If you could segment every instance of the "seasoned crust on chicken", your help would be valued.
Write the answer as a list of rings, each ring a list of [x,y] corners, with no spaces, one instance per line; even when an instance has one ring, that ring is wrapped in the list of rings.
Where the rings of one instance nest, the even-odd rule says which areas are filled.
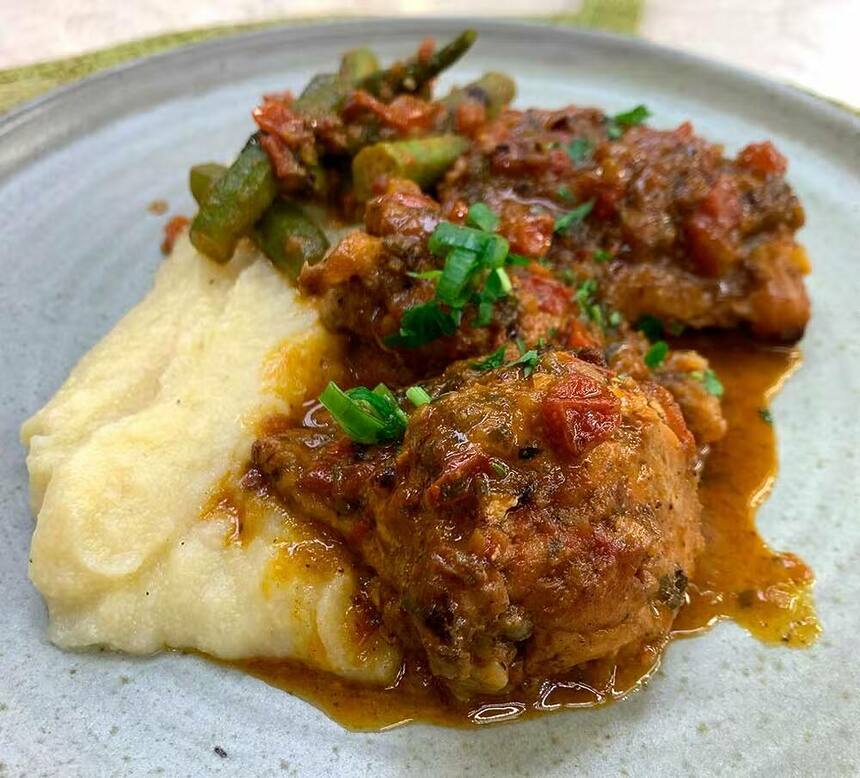
[[[485,202],[502,215],[502,229],[519,253],[547,257],[560,268],[572,268],[600,279],[607,301],[631,322],[646,314],[697,328],[749,326],[756,335],[793,340],[801,335],[809,316],[809,303],[802,276],[809,271],[807,256],[793,236],[805,219],[801,205],[784,178],[786,161],[770,143],[750,144],[733,159],[724,158],[722,148],[695,135],[689,122],[669,132],[636,125],[620,133],[610,118],[598,110],[570,107],[555,111],[506,111],[498,120],[483,127],[468,153],[453,167],[439,192],[445,214],[460,214],[469,202]],[[590,215],[562,235],[554,234],[554,217],[585,201],[594,203]],[[595,260],[595,252],[607,252],[612,260]]]
[[[461,696],[500,691],[533,677],[556,673],[668,631],[701,542],[693,441],[669,393],[653,385],[642,387],[562,351],[543,352],[532,374],[520,365],[480,373],[465,363],[455,364],[427,388],[436,400],[413,411],[402,445],[363,447],[342,436],[324,410],[313,415],[312,424],[265,437],[255,444],[253,460],[288,506],[333,527],[378,579],[377,601],[388,628],[426,655],[432,671]]]
[[[673,352],[665,365],[652,372],[642,360],[650,344],[623,321],[611,327],[602,327],[584,315],[573,288],[559,280],[550,269],[538,263],[510,269],[513,294],[496,305],[492,320],[486,328],[469,326],[475,311],[467,311],[464,324],[451,336],[440,338],[418,349],[395,349],[385,346],[385,338],[397,332],[404,310],[433,299],[433,284],[415,275],[438,268],[439,261],[427,251],[427,239],[441,219],[439,205],[409,181],[393,181],[386,193],[369,202],[366,213],[366,231],[351,232],[320,264],[305,267],[299,279],[303,292],[319,299],[322,319],[328,328],[349,335],[353,350],[352,364],[362,364],[362,380],[370,384],[379,381],[402,385],[437,373],[452,361],[489,353],[506,342],[517,338],[530,347],[542,342],[570,349],[601,353],[611,368],[642,381],[653,381],[667,387],[676,398],[699,445],[708,444],[721,438],[726,430],[718,398],[708,394],[696,377],[708,369],[707,360],[693,352]]]

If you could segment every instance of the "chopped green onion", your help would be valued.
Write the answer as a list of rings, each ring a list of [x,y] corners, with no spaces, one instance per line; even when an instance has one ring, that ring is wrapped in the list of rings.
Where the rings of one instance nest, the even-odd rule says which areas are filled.
[[[428,280],[437,281],[442,275],[442,270],[427,270],[429,271],[417,272],[407,272],[407,276],[421,280]]]
[[[489,233],[495,232],[499,225],[500,219],[486,204],[478,202],[469,207],[467,217],[467,225],[474,227]]]
[[[668,353],[669,349],[668,345],[665,341],[659,340],[651,345],[644,357],[645,364],[651,369],[655,369],[663,363]]]
[[[443,270],[436,287],[436,298],[452,308],[462,307],[466,301],[463,297],[463,293],[473,273],[477,270],[479,262],[478,257],[474,252],[460,248],[455,248],[448,253]]]
[[[558,188],[557,192],[558,196],[568,201],[573,199],[573,193],[567,185],[563,185]]]
[[[436,226],[428,241],[428,247],[431,253],[437,256],[445,256],[452,248],[463,248],[479,254],[485,250],[494,236],[479,230],[443,221]]]
[[[504,344],[484,359],[477,362],[472,363],[471,367],[476,370],[483,372],[501,367],[504,362],[507,348]]]
[[[584,160],[591,148],[591,143],[584,139],[574,139],[568,145],[566,149],[568,156],[575,162],[580,162]]]
[[[425,389],[419,385],[415,385],[408,388],[405,393],[407,398],[416,407],[430,403],[432,399]]]
[[[758,412],[761,419],[768,424],[773,424],[773,417],[771,411],[767,408],[761,408]]]
[[[558,233],[566,231],[572,224],[580,222],[591,212],[594,204],[594,200],[589,200],[570,211],[558,217],[555,222],[554,231]]]
[[[393,412],[405,426],[408,422],[408,418],[405,412],[401,409],[397,400],[393,393],[384,383],[379,383],[373,390],[373,394],[384,399],[393,410]],[[348,394],[354,390],[348,390]]]
[[[516,254],[509,252],[505,260],[506,264],[516,266],[527,266],[531,264],[532,260],[526,257]]]
[[[594,251],[593,256],[594,260],[598,262],[609,262],[612,258],[612,254],[604,249],[598,249]]]
[[[486,327],[491,323],[493,311],[493,301],[488,299],[481,299],[478,304],[478,311],[473,323],[475,327]]]
[[[509,294],[512,289],[512,283],[506,271],[502,268],[496,268],[490,274],[485,285],[484,293],[486,298],[494,301]]]
[[[399,332],[384,339],[385,344],[392,347],[417,348],[435,340],[440,337],[453,335],[460,323],[460,312],[444,312],[435,301],[426,303],[411,307],[405,311],[401,319]]]
[[[623,321],[623,317],[619,311],[612,311],[609,316],[609,323],[612,328],[617,328],[621,325]]]
[[[504,238],[497,235],[492,235],[484,250],[481,255],[481,261],[486,267],[497,268],[503,266],[509,253],[509,242]]]
[[[407,425],[407,417],[388,388],[381,384],[373,391],[365,387],[357,387],[344,392],[333,382],[329,382],[320,396],[320,403],[328,409],[334,419],[349,437],[356,442],[370,445],[403,438]]]

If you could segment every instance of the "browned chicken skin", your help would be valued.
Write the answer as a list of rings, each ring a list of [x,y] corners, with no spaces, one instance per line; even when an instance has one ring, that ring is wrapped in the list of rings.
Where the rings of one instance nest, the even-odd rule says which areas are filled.
[[[322,320],[331,329],[349,334],[354,350],[352,362],[362,365],[362,382],[373,384],[379,381],[401,385],[438,373],[453,360],[483,355],[518,337],[529,347],[541,342],[566,348],[599,350],[610,367],[640,380],[651,380],[664,385],[675,395],[698,442],[704,445],[720,439],[726,430],[717,398],[707,393],[698,377],[708,368],[707,361],[692,352],[674,352],[666,363],[653,372],[642,362],[649,343],[624,322],[602,328],[582,315],[572,288],[559,280],[550,269],[538,263],[512,269],[513,295],[498,305],[489,327],[469,327],[469,317],[453,336],[439,339],[419,349],[389,349],[383,344],[386,337],[397,332],[404,310],[433,298],[433,283],[414,278],[414,274],[439,267],[439,261],[427,252],[427,239],[442,217],[437,203],[408,182],[393,182],[388,192],[368,203],[366,214],[366,232],[356,231],[347,236],[321,264],[303,269],[299,286],[305,293],[319,298]]]
[[[468,203],[483,201],[503,215],[503,230],[520,253],[548,257],[557,267],[574,269],[599,279],[607,301],[633,323],[645,313],[696,328],[747,325],[759,336],[796,340],[802,333],[809,316],[809,304],[802,278],[809,268],[804,251],[794,240],[794,233],[803,223],[803,210],[784,178],[785,160],[770,143],[749,145],[733,160],[722,157],[722,147],[697,137],[687,122],[672,132],[637,126],[628,129],[616,139],[610,139],[611,121],[598,110],[571,107],[556,111],[508,111],[481,131],[471,149],[453,168],[439,191],[445,213],[455,214]],[[553,235],[553,216],[589,200],[594,204],[589,216],[562,235]],[[607,251],[610,261],[595,261],[595,251]],[[573,141],[581,144],[573,155],[568,152]]]
[[[413,411],[402,445],[362,447],[344,438],[323,409],[315,414],[311,425],[263,438],[254,445],[254,461],[288,505],[334,528],[380,578],[379,605],[388,628],[427,656],[431,670],[461,696],[501,691],[529,677],[543,677],[667,632],[680,601],[701,540],[693,442],[668,392],[652,385],[643,386],[561,351],[544,352],[531,375],[520,365],[480,373],[465,363],[454,364],[441,378],[426,385],[436,400]]]
[[[724,158],[722,148],[696,137],[688,123],[670,132],[618,124],[598,110],[571,108],[555,111],[505,111],[498,120],[471,128],[472,148],[456,163],[438,189],[439,203],[408,181],[383,181],[365,209],[365,229],[351,232],[319,265],[304,268],[298,286],[317,300],[325,326],[346,336],[352,382],[403,387],[420,380],[433,401],[412,410],[403,441],[367,447],[352,442],[319,406],[298,426],[265,436],[254,445],[253,462],[288,506],[335,529],[369,572],[369,591],[387,627],[460,697],[500,692],[533,679],[547,678],[668,633],[702,542],[696,477],[703,452],[726,433],[716,379],[702,355],[677,348],[655,357],[648,339],[632,327],[642,315],[659,317],[661,327],[748,327],[759,336],[790,339],[801,335],[810,311],[802,278],[809,268],[793,233],[803,224],[803,211],[784,179],[785,161],[769,143],[748,145],[734,160]],[[429,251],[428,238],[442,220],[462,225],[473,203],[483,203],[499,216],[498,231],[525,260],[507,267],[511,293],[495,303],[489,323],[478,327],[474,300],[464,304],[456,331],[413,348],[391,346],[407,310],[433,301],[442,260]],[[491,367],[478,363],[498,348],[506,352]],[[527,363],[514,361],[527,348],[539,355]],[[585,208],[578,218],[558,219],[578,206]]]

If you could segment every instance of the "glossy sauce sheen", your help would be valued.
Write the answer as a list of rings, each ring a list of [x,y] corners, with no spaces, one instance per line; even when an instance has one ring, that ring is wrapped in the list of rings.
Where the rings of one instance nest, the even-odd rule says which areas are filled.
[[[700,487],[706,545],[671,637],[683,637],[700,633],[722,618],[731,618],[764,642],[800,647],[812,644],[820,631],[811,597],[812,573],[796,555],[771,551],[755,529],[755,512],[771,491],[777,468],[774,427],[766,420],[769,400],[801,361],[796,348],[764,346],[734,335],[686,340],[685,346],[695,348],[708,358],[725,386],[723,405],[729,428],[727,436],[709,452]],[[379,730],[414,720],[463,727],[506,721],[569,708],[591,707],[618,699],[645,683],[660,661],[663,645],[647,645],[633,650],[626,656],[592,662],[565,678],[538,682],[506,698],[488,698],[459,702],[439,690],[423,668],[407,663],[395,684],[386,690],[363,686],[292,663],[255,660],[238,663],[240,668],[272,685],[311,702],[349,730]]]

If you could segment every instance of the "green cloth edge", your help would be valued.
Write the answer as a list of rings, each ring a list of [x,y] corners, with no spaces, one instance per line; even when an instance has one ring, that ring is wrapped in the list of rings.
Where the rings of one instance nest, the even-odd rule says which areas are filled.
[[[5,112],[15,105],[34,98],[52,89],[125,62],[193,43],[286,24],[298,25],[332,21],[333,17],[320,17],[282,18],[254,23],[218,26],[165,34],[126,43],[72,57],[8,69],[0,70],[0,112]],[[531,20],[555,24],[582,26],[635,35],[639,25],[645,0],[585,0],[577,13],[539,17]],[[334,17],[340,19],[366,19],[369,17]]]

